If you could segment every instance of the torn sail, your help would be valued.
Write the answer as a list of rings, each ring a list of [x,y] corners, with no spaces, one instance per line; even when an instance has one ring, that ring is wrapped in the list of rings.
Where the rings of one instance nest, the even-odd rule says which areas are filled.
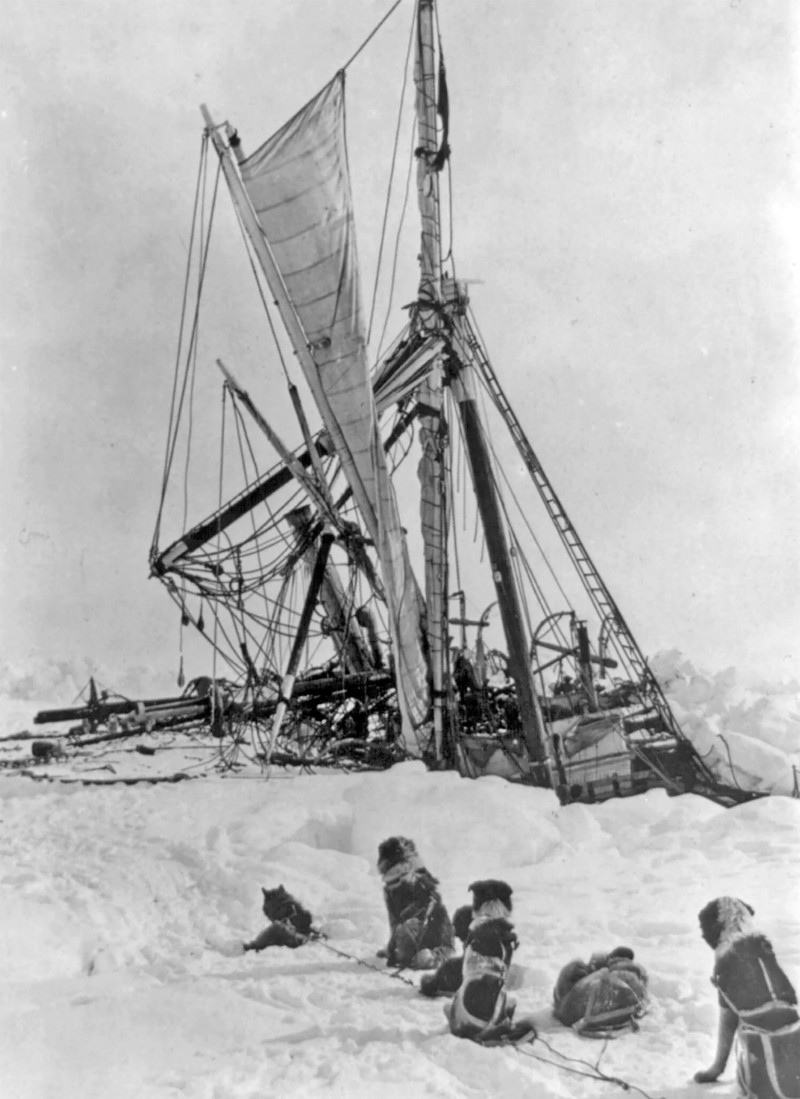
[[[306,339],[306,349],[296,349],[306,378],[378,554],[382,568],[393,642],[398,692],[407,748],[412,751],[423,747],[413,730],[423,722],[429,710],[428,670],[424,654],[421,621],[423,602],[410,564],[391,480],[388,475],[370,379],[360,302],[354,222],[345,141],[344,112],[344,77],[341,73],[276,134],[241,164],[241,177]]]

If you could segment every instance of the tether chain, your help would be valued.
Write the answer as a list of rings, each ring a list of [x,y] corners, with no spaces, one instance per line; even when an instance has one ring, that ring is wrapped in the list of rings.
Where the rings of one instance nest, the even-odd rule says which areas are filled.
[[[574,1058],[560,1052],[546,1041],[537,1033],[535,1039],[551,1052],[563,1060],[585,1065],[590,1071],[570,1067],[536,1054],[512,1042],[498,1042],[498,1046],[512,1048],[519,1054],[553,1066],[559,1070],[605,1082],[614,1083],[625,1091],[634,1091],[649,1099],[657,1099],[639,1087],[626,1081],[619,1077],[604,1073],[599,1067],[599,1062],[606,1048],[608,1040],[606,1038],[596,1066],[580,1058]],[[304,936],[298,933],[289,924],[285,924],[305,943],[317,943],[336,955],[358,964],[390,979],[398,979],[417,990],[415,982],[402,975],[406,966],[389,972],[346,952],[330,946],[322,934]]]
[[[407,968],[406,965],[390,972],[338,949],[330,945],[323,933],[319,932],[315,934],[303,935],[296,930],[289,922],[285,921],[274,920],[273,922],[282,926],[293,933],[304,943],[317,943],[329,951],[337,955],[389,978],[399,980],[416,989],[416,983],[406,977],[402,976],[403,970]]]
[[[404,970],[408,967],[401,967],[390,972],[386,969],[381,968],[331,946],[326,941],[319,939],[314,939],[310,941],[318,942],[328,950],[340,956],[356,963],[391,979],[399,979],[411,987],[416,988],[417,987],[414,981],[402,975]]]

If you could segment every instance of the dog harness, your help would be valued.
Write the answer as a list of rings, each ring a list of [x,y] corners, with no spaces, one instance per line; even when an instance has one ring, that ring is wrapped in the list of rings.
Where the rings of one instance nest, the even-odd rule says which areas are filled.
[[[712,980],[719,993],[720,1003],[732,1010],[742,1022],[765,1031],[777,1030],[798,1020],[797,997],[793,987],[778,963],[768,939],[762,935],[750,934],[733,939],[728,947],[718,953]]]
[[[751,1023],[741,1022],[737,1032],[738,1051],[737,1062],[737,1076],[742,1099],[800,1099],[800,1019],[777,1030],[766,1031]]]
[[[472,950],[468,946],[464,955],[464,974],[461,986],[448,1010],[448,1014],[453,1032],[457,1034],[470,1037],[478,1041],[493,1034],[506,1017],[508,1013],[507,995],[502,986],[507,976],[507,967],[501,959],[480,954]],[[492,1014],[488,1020],[475,1015],[468,1010],[463,1001],[463,993],[471,982],[485,976],[489,976],[499,981],[501,986],[497,996]]]
[[[625,955],[617,955],[594,954],[589,962],[573,961],[562,969],[554,990],[554,1012],[559,1021],[587,1037],[603,1037],[626,1026],[636,1029],[636,1020],[647,1011],[647,976],[643,967]]]
[[[744,1099],[800,1099],[800,1022],[794,989],[776,959],[770,943],[764,936],[751,934],[733,939],[728,947],[719,953],[712,981],[718,991],[720,1002],[738,1017],[737,1041],[738,1045],[737,1066],[738,1082]]]

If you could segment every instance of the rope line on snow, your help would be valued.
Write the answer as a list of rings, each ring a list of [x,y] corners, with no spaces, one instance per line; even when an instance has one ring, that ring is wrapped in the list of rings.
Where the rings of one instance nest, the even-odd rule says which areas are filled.
[[[405,965],[390,972],[375,965],[330,945],[325,936],[321,933],[306,935],[300,934],[292,924],[282,920],[271,921],[287,929],[305,944],[316,943],[324,947],[331,952],[391,979],[399,979],[416,990],[416,983],[402,975]]]
[[[574,1058],[562,1053],[538,1035],[535,1040],[541,1043],[551,1052],[565,1061],[569,1061],[586,1066],[586,1069],[574,1068],[534,1053],[519,1046],[509,1043],[519,1054],[553,1066],[560,1070],[577,1075],[615,1084],[625,1091],[636,1091],[647,1099],[657,1099],[636,1085],[632,1084],[619,1077],[608,1074],[599,1068],[599,1064],[607,1045],[607,1038],[595,1065],[580,1058]]]
[[[648,1099],[663,1099],[663,1097],[654,1097],[639,1087],[626,1081],[620,1077],[607,1074],[600,1069],[600,1061],[606,1050],[609,1039],[605,1039],[596,1063],[592,1065],[589,1061],[562,1053],[537,1034],[534,1039],[562,1060],[585,1066],[585,1069],[574,1068],[534,1053],[512,1042],[501,1042],[497,1045],[511,1047],[521,1054],[569,1073],[616,1084],[624,1091],[634,1091]],[[331,946],[321,933],[306,935],[299,934],[293,926],[291,931],[305,943],[317,943],[338,956],[358,964],[390,979],[398,979],[417,990],[416,983],[403,975],[404,966],[389,972],[346,952]],[[288,927],[283,921],[273,921]]]
[[[416,983],[403,975],[403,970],[408,967],[401,967],[390,972],[386,969],[380,968],[355,956],[331,946],[326,941],[319,939],[313,939],[309,941],[317,942],[330,951],[339,956],[355,962],[364,967],[372,970],[390,979],[396,979],[400,980],[416,990]]]

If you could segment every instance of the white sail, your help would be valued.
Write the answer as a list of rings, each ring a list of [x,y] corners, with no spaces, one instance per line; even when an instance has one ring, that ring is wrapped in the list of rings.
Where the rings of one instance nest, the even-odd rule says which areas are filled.
[[[421,621],[422,600],[408,557],[393,488],[388,475],[369,372],[360,302],[354,221],[345,143],[343,77],[340,73],[321,93],[241,165],[241,176],[260,226],[279,271],[306,342],[297,355],[381,561],[393,640],[399,700],[408,750],[423,747],[414,731],[425,719],[429,706],[428,669],[423,652]]]

